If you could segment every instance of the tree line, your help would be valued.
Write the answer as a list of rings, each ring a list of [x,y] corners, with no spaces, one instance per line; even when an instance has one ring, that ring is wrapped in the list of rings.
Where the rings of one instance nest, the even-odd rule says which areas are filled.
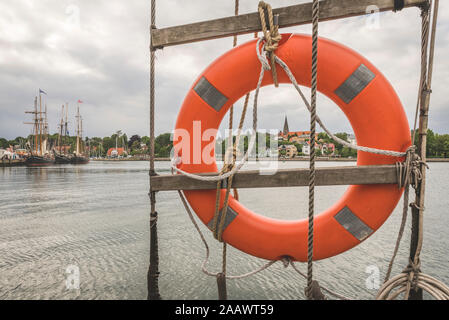
[[[106,156],[108,150],[117,146],[126,150],[128,154],[132,155],[149,154],[150,144],[150,138],[147,136],[132,135],[129,139],[126,134],[122,134],[118,132],[102,138],[98,137],[91,138],[87,137],[83,139],[85,145],[90,147],[91,155]],[[427,157],[432,158],[449,158],[449,134],[438,134],[429,129],[427,133]],[[170,157],[170,153],[173,146],[170,133],[165,133],[155,137],[155,156],[162,158]],[[335,153],[343,157],[357,157],[357,152],[334,141],[325,133],[318,133],[318,139],[326,143],[335,143]],[[32,141],[33,135],[26,137],[17,137],[11,141],[4,138],[0,138],[0,148],[5,149],[11,146],[26,149],[27,141]],[[76,136],[69,136],[64,138],[62,144],[71,146],[70,151],[73,152],[76,147]],[[56,146],[58,141],[58,134],[48,135],[48,141],[50,146]],[[348,133],[337,133],[336,136],[346,141],[348,140]],[[266,141],[267,147],[274,140],[274,136],[266,135]],[[247,150],[249,139],[247,136],[243,136],[244,142],[244,149]],[[225,151],[226,140],[218,142],[221,146],[223,155]],[[415,137],[415,144],[418,145],[418,133]],[[287,142],[283,141],[279,141],[278,144],[290,144]],[[300,145],[296,146],[300,151]],[[235,143],[235,137],[233,139]]]

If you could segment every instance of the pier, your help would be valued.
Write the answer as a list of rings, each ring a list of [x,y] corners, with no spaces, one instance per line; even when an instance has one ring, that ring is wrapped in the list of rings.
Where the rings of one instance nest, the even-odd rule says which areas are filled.
[[[25,160],[23,159],[4,159],[0,160],[0,167],[12,167],[21,166],[25,166]]]

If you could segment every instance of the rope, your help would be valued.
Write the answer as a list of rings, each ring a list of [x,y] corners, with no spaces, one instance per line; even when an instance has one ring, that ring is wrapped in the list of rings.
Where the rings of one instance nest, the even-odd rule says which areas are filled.
[[[206,267],[209,263],[210,251],[209,246],[206,240],[204,235],[198,225],[194,217],[185,197],[181,191],[178,191],[178,193],[182,202],[191,221],[199,235],[205,247],[206,252],[206,256],[204,261],[203,261],[201,269],[202,269],[203,273],[209,276],[216,277],[220,273],[215,273],[208,271]],[[232,276],[226,275],[226,279],[242,279],[256,274],[267,269],[278,261],[274,260],[268,262],[259,268],[257,269],[241,275],[234,275]]]
[[[419,167],[419,157],[415,153],[416,146],[411,146],[408,150],[406,159],[404,163],[400,162],[396,162],[396,165],[398,177],[398,188],[400,189],[404,186],[403,210],[401,223],[392,257],[390,260],[387,272],[385,278],[384,283],[389,280],[390,276],[399,247],[402,239],[406,224],[409,205],[409,186],[411,185],[415,188],[417,188],[419,182],[422,178],[421,170],[420,172]]]
[[[215,212],[212,225],[212,229],[215,238],[221,242],[225,219],[227,214],[228,203],[230,191],[232,186],[233,174],[227,180],[227,185],[224,206],[221,211],[221,218],[218,225],[218,218],[220,214],[219,208],[221,199],[221,181],[217,182]],[[228,161],[225,161],[224,165],[219,175],[222,175],[226,173],[231,171],[235,165],[236,153],[236,146],[239,145],[240,138],[247,110],[249,99],[249,94],[247,94],[245,100],[241,117],[236,138],[236,142],[233,146],[232,151],[232,158],[231,163],[225,163]],[[225,157],[225,159],[229,157]]]
[[[394,157],[402,157],[406,156],[406,152],[402,152],[389,150],[385,150],[363,146],[353,145],[346,141],[336,136],[330,132],[328,128],[324,125],[317,113],[316,117],[316,121],[320,126],[334,141],[347,147],[353,149],[360,151],[376,154],[384,155]],[[297,91],[301,97],[305,105],[309,112],[312,112],[311,106],[298,84],[293,74],[285,62],[276,55],[276,61],[284,70]],[[258,52],[258,56],[262,63],[266,65],[266,59],[263,63],[264,57],[260,56],[260,52]]]
[[[318,48],[318,35],[319,13],[319,0],[313,0],[312,7],[312,48],[311,93],[310,131],[310,137],[309,188],[309,202],[308,225],[308,244],[307,267],[307,286],[305,290],[306,296],[309,300],[322,300],[326,298],[322,295],[319,289],[319,284],[313,280],[313,260],[314,238],[314,205],[315,175],[315,142],[316,125],[317,89],[317,78]]]
[[[150,213],[150,261],[148,273],[148,300],[160,300],[161,298],[159,291],[158,278],[159,280],[159,261],[158,246],[157,223],[158,214],[156,211],[156,196],[155,192],[151,191],[151,186],[149,194],[151,206]],[[155,52],[153,47],[150,47],[150,168],[149,175],[152,176],[156,175],[154,168],[154,157],[155,135],[154,128],[155,106]],[[156,16],[156,0],[151,0],[151,29],[155,28]]]
[[[205,260],[203,262],[201,268],[203,273],[209,276],[216,277],[222,273],[216,273],[209,271],[206,267],[209,263],[210,251],[209,246],[202,231],[197,223],[185,197],[181,191],[178,191],[178,194],[191,221],[200,237],[203,244],[205,248],[206,254]],[[270,268],[273,265],[280,261],[283,263],[284,267],[288,267],[290,264],[294,270],[303,277],[306,278],[308,277],[300,271],[290,258],[286,257],[280,260],[275,260],[269,261],[260,267],[252,271],[239,275],[226,275],[225,278],[232,280],[243,279],[252,276]],[[336,293],[331,290],[324,287],[320,287],[325,291],[331,295],[339,299],[346,300],[351,300],[346,297]]]
[[[335,292],[323,286],[320,286],[321,289],[331,295],[341,300],[351,300],[350,298],[346,297]],[[307,279],[307,275],[300,271],[295,264],[291,259],[287,259],[288,262],[296,272],[304,278]]]
[[[218,294],[219,300],[227,300],[226,275],[227,246],[228,245],[223,241],[222,254],[222,273],[217,275],[217,282]],[[232,141],[233,137],[232,131],[233,125],[233,121],[234,105],[231,105],[230,109],[229,120],[229,141]],[[219,187],[221,183],[217,183],[216,205],[215,212],[215,216],[218,215],[220,199],[221,195],[221,191]],[[235,0],[235,10],[234,14],[237,16],[239,12],[239,0]],[[234,35],[233,40],[233,47],[237,46],[237,35]],[[222,228],[220,228],[219,233],[216,235],[221,239]],[[234,188],[234,194],[237,194],[237,190]],[[216,223],[214,223],[214,227],[216,230]],[[214,231],[214,235],[216,234]]]
[[[275,59],[275,51],[278,47],[278,44],[281,39],[281,36],[278,31],[278,23],[275,23],[274,21],[272,9],[270,5],[262,1],[260,1],[258,6],[258,10],[260,18],[262,30],[266,42],[264,48],[269,58],[270,58],[273,80],[275,87],[279,86],[276,68]],[[267,29],[266,16],[268,17],[269,29]]]
[[[427,66],[428,55],[427,57],[429,42],[428,44],[429,34],[429,17],[430,19],[429,11],[429,7],[422,8],[421,17],[422,17],[421,34],[421,68],[420,81],[417,100],[415,112],[414,125],[413,133],[412,138],[412,143],[415,143],[418,115],[421,104],[423,91],[427,89],[427,84],[428,64]]]
[[[387,282],[381,287],[377,296],[376,297],[377,300],[392,300],[398,297],[401,293],[405,293],[404,300],[408,299],[413,282],[414,288],[418,288],[430,293],[436,300],[449,300],[449,288],[443,284],[443,283],[432,277],[421,273],[419,267],[416,265],[412,265],[396,276]]]
[[[185,197],[181,191],[178,191],[178,194],[191,221],[200,237],[201,240],[205,248],[206,256],[201,266],[201,269],[203,273],[209,276],[216,277],[221,276],[222,273],[214,273],[208,270],[206,266],[209,264],[210,251],[209,246],[202,231],[197,223]],[[261,272],[267,269],[279,261],[281,261],[284,265],[284,267],[288,267],[290,264],[294,270],[303,277],[307,279],[307,276],[299,270],[290,258],[286,257],[280,260],[275,260],[269,261],[257,269],[240,275],[225,275],[225,278],[233,280],[242,279],[252,276]],[[322,286],[321,285],[321,289],[322,289],[331,295],[339,299],[346,300],[351,300],[351,299],[336,293]]]

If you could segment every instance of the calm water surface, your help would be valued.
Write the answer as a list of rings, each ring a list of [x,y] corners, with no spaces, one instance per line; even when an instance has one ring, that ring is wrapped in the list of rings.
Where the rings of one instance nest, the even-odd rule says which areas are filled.
[[[147,194],[149,189],[148,162],[92,162],[84,166],[57,166],[46,168],[0,168],[0,299],[146,299],[146,277],[149,259],[149,202]],[[179,199],[176,192],[162,192],[158,194],[160,262],[160,292],[165,299],[217,299],[216,280],[203,274],[200,267],[205,255],[204,248]],[[372,299],[377,291],[366,286],[368,266],[377,266],[382,280],[393,249],[401,217],[401,204],[383,226],[369,239],[350,251],[333,258],[315,263],[315,274],[320,283],[347,296],[362,299]],[[431,163],[428,175],[425,222],[425,239],[422,257],[422,267],[425,272],[449,284],[449,200],[447,186],[449,179],[449,163]],[[276,264],[269,269],[250,278],[228,281],[228,294],[231,299],[303,299],[304,280],[290,268],[284,269],[282,264]],[[307,188],[286,188],[282,189],[268,189],[240,190],[240,199],[246,206],[263,215],[289,220],[307,217]],[[265,262],[229,248],[228,269],[230,274],[241,274],[257,268]],[[344,193],[346,187],[317,187],[316,206],[318,212],[330,206]],[[410,229],[408,224],[393,273],[399,273],[407,263]],[[219,271],[221,245],[216,243],[205,227],[201,226],[212,249],[210,271]],[[80,290],[66,290],[67,266],[78,265],[80,272]],[[307,166],[306,162],[279,163],[282,168]],[[157,162],[157,171],[168,173],[169,162]],[[354,165],[352,164],[321,162],[319,166]],[[304,271],[306,265],[298,265]]]

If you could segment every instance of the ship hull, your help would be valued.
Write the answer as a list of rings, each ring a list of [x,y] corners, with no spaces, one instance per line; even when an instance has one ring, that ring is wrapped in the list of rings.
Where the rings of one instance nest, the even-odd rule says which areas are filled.
[[[57,155],[56,153],[55,158],[55,163],[58,164],[70,164],[71,162],[71,158],[67,156],[63,155]]]
[[[81,156],[74,156],[71,160],[71,164],[87,164],[89,162],[89,158]]]
[[[55,163],[56,162],[52,159],[39,156],[31,156],[27,158],[25,162],[26,166],[31,167],[36,167],[49,166]]]

